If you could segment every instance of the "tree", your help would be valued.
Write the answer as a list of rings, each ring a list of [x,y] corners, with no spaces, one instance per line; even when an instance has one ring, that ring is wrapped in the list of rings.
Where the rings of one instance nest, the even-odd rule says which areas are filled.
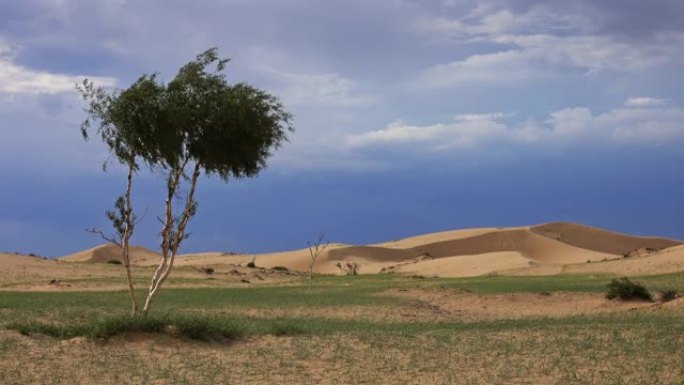
[[[97,132],[114,157],[129,169],[125,195],[121,198],[124,209],[112,215],[115,231],[119,223],[127,237],[121,237],[122,255],[126,254],[135,221],[130,200],[132,177],[139,169],[140,164],[146,165],[152,172],[162,174],[165,180],[164,214],[158,218],[161,224],[160,239],[160,261],[152,277],[143,309],[146,313],[162,285],[169,275],[182,242],[188,237],[187,224],[197,211],[196,188],[201,175],[216,176],[225,181],[257,175],[266,165],[266,161],[287,139],[287,133],[293,130],[291,114],[287,112],[276,97],[245,83],[228,84],[223,71],[228,60],[219,58],[215,47],[200,54],[192,61],[183,66],[173,80],[166,84],[158,80],[157,74],[145,74],[125,90],[108,92],[86,80],[80,90],[84,98],[89,101],[88,118],[81,127],[86,139],[93,120],[99,122]]]
[[[325,233],[320,233],[317,241],[313,242],[307,242],[308,246],[309,254],[309,279],[308,291],[310,292],[312,287],[313,275],[314,266],[317,259],[329,245],[329,242],[324,242],[325,237]]]

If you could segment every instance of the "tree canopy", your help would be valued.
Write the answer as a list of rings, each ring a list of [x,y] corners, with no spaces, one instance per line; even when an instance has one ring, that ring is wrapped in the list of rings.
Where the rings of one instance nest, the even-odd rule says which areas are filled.
[[[152,167],[175,169],[188,162],[197,163],[204,174],[215,174],[225,180],[255,175],[266,166],[266,160],[287,138],[287,133],[292,130],[292,117],[284,108],[277,98],[264,91],[244,83],[228,85],[223,71],[228,60],[218,58],[216,47],[199,54],[196,59],[183,66],[175,77],[167,84],[161,81],[157,73],[141,75],[128,89],[109,92],[101,88],[95,88],[91,82],[85,81],[80,91],[90,103],[88,109],[89,117],[81,128],[85,138],[94,119],[100,122],[97,131],[116,158],[126,164],[141,161]]]

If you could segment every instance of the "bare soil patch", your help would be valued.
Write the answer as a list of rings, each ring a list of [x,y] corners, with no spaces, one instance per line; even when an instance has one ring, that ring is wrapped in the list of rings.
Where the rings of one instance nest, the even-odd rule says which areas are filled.
[[[414,288],[410,289],[393,289],[386,292],[388,294],[417,301],[423,309],[433,309],[432,314],[439,314],[438,318],[447,318],[465,320],[486,320],[515,319],[531,317],[545,317],[558,318],[571,316],[635,310],[653,307],[655,303],[636,301],[613,301],[606,299],[603,293],[578,293],[574,292],[546,293],[512,293],[488,295],[483,295],[457,290]]]

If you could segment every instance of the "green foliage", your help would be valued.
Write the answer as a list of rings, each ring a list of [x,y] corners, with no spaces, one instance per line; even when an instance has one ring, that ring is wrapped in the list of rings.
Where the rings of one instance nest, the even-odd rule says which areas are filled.
[[[123,263],[119,260],[113,259],[111,260],[109,260],[105,263],[109,264],[120,265]]]
[[[106,211],[106,216],[112,224],[112,228],[113,227],[119,239],[122,239],[126,229],[126,218],[130,218],[130,222],[136,222],[136,216],[129,210],[127,210],[124,196],[119,196],[116,200],[114,206],[114,210]]]
[[[209,267],[202,269],[205,274],[211,275],[216,271],[213,268]]]
[[[626,277],[618,279],[614,279],[608,284],[607,289],[606,298],[610,299],[631,300],[645,300],[652,301],[652,294],[642,285],[631,281]]]
[[[110,92],[86,80],[79,89],[84,99],[88,101],[88,117],[82,126],[83,137],[88,138],[92,122],[100,122],[96,131],[113,154],[121,163],[138,165],[139,160],[150,166],[170,170],[183,169],[188,162],[198,164],[207,175],[215,174],[225,180],[256,175],[266,164],[266,160],[286,139],[287,132],[292,130],[291,117],[277,98],[261,90],[244,83],[229,85],[222,72],[228,60],[219,58],[216,47],[204,52],[181,68],[173,80],[166,84],[159,80],[157,74],[144,74],[127,89]]]

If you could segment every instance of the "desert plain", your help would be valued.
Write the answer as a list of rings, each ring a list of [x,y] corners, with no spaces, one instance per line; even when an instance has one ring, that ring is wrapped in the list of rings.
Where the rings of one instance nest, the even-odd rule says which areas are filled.
[[[117,246],[108,244],[54,259],[11,253],[0,254],[0,384],[684,384],[684,299],[676,295],[684,291],[684,241],[628,235],[577,224],[557,222],[524,227],[463,229],[422,235],[370,245],[329,244],[315,261],[313,279],[309,280],[310,249],[266,254],[244,254],[222,251],[179,255],[169,278],[149,315],[130,319],[126,279]],[[141,301],[160,255],[137,246],[131,251],[135,286]],[[652,300],[606,299],[606,286],[614,279],[625,277],[644,286],[653,294]]]

